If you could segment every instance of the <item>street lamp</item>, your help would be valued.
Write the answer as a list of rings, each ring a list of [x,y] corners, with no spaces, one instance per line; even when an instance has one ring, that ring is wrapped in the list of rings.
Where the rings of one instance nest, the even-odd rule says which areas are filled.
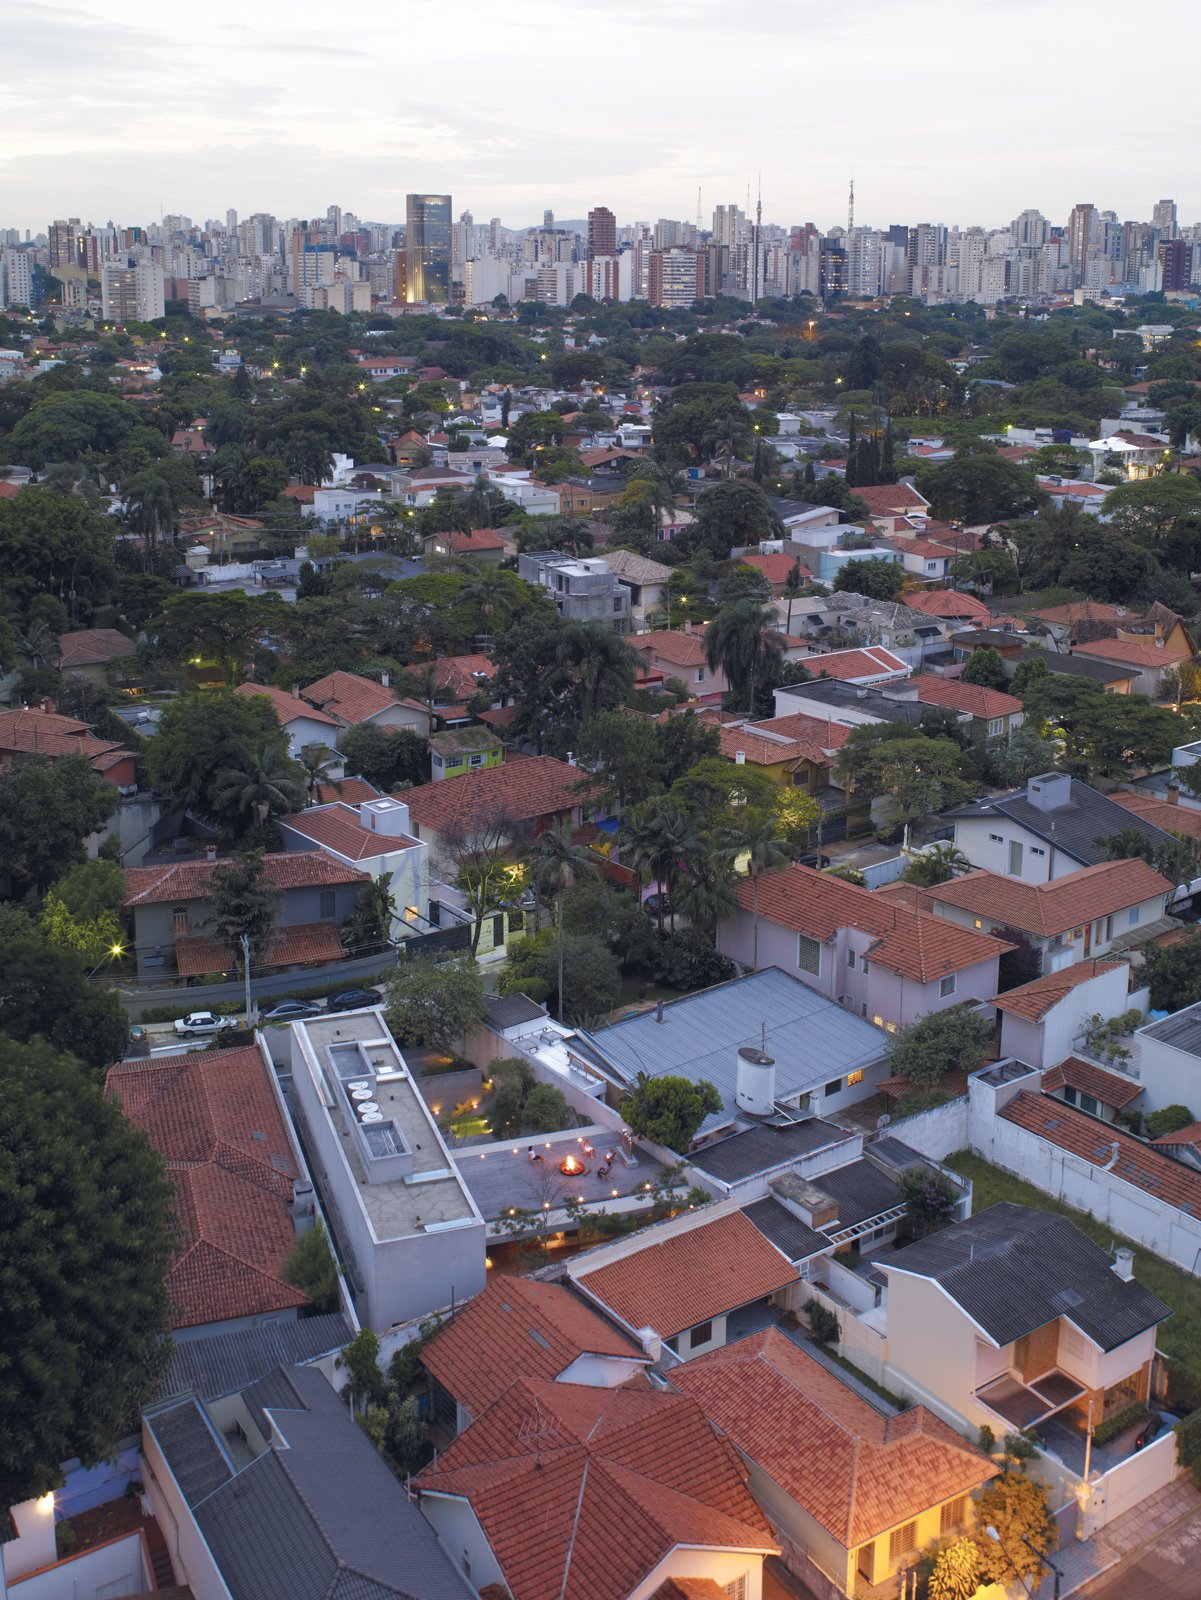
[[[1021,1541],[1039,1561],[1049,1568],[1054,1575],[1053,1586],[1053,1600],[1060,1600],[1060,1587],[1062,1571],[1050,1557],[1036,1547],[1025,1534],[1019,1534]],[[989,1538],[998,1543],[1012,1566],[1012,1559],[998,1530],[993,1525],[987,1525],[984,1531]],[[1028,1594],[1032,1596],[1034,1592],[1025,1581],[1021,1579]]]
[[[107,961],[119,958],[124,952],[124,946],[119,942],[114,942],[106,953],[96,965],[84,976],[89,980]]]

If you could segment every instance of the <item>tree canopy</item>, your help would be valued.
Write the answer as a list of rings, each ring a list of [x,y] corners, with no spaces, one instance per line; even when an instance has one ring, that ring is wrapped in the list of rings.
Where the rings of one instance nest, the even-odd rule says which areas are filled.
[[[721,1097],[714,1085],[704,1079],[697,1083],[673,1074],[651,1077],[640,1072],[635,1086],[622,1103],[623,1116],[632,1131],[680,1154],[685,1154],[705,1118],[722,1110]]]

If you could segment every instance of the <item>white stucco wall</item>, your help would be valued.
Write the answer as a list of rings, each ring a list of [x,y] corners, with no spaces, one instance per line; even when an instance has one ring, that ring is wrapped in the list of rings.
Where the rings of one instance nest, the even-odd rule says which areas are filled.
[[[506,1585],[503,1573],[469,1502],[461,1497],[424,1490],[419,1495],[420,1509],[437,1534],[439,1541],[449,1558],[464,1574],[477,1591],[491,1584]]]
[[[628,1600],[649,1600],[668,1578],[690,1578],[709,1579],[723,1589],[741,1577],[746,1577],[746,1600],[762,1600],[762,1554],[744,1550],[720,1550],[701,1547],[678,1545],[630,1592]]]
[[[1138,1075],[1145,1091],[1139,1109],[1151,1111],[1179,1103],[1187,1106],[1201,1118],[1201,1058],[1141,1031],[1137,1034],[1138,1046]]]
[[[231,1600],[230,1594],[207,1544],[196,1524],[189,1507],[149,1428],[143,1427],[143,1483],[157,1521],[166,1541],[177,1579],[191,1588],[195,1600]]]

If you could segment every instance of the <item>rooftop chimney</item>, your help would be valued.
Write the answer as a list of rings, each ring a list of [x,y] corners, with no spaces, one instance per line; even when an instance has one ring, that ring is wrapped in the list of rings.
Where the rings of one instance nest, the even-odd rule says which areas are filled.
[[[736,750],[735,759],[735,765],[744,765],[746,760],[745,750]]]
[[[205,850],[205,858],[207,863],[214,863],[217,859],[217,848],[215,844],[207,844]]]
[[[383,687],[388,688],[390,687],[390,674],[387,670],[381,671],[381,683]]]
[[[660,1024],[664,1022],[664,1003],[662,999],[658,999],[656,1007],[655,1021]]]
[[[1122,1280],[1128,1282],[1133,1280],[1133,1252],[1128,1248],[1123,1247],[1116,1250],[1112,1270]]]

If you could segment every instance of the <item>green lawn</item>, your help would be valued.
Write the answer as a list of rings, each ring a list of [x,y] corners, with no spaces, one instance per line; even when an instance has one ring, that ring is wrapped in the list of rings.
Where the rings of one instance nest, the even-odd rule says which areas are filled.
[[[1201,1384],[1201,1280],[1151,1253],[1147,1248],[1115,1234],[1109,1226],[1051,1197],[1022,1180],[1003,1171],[974,1154],[962,1151],[947,1156],[945,1164],[973,1182],[973,1212],[979,1212],[998,1202],[1007,1201],[1054,1212],[1066,1217],[1104,1249],[1124,1245],[1134,1251],[1136,1279],[1173,1309],[1173,1316],[1160,1326],[1158,1343],[1164,1354],[1190,1370],[1196,1383]]]

